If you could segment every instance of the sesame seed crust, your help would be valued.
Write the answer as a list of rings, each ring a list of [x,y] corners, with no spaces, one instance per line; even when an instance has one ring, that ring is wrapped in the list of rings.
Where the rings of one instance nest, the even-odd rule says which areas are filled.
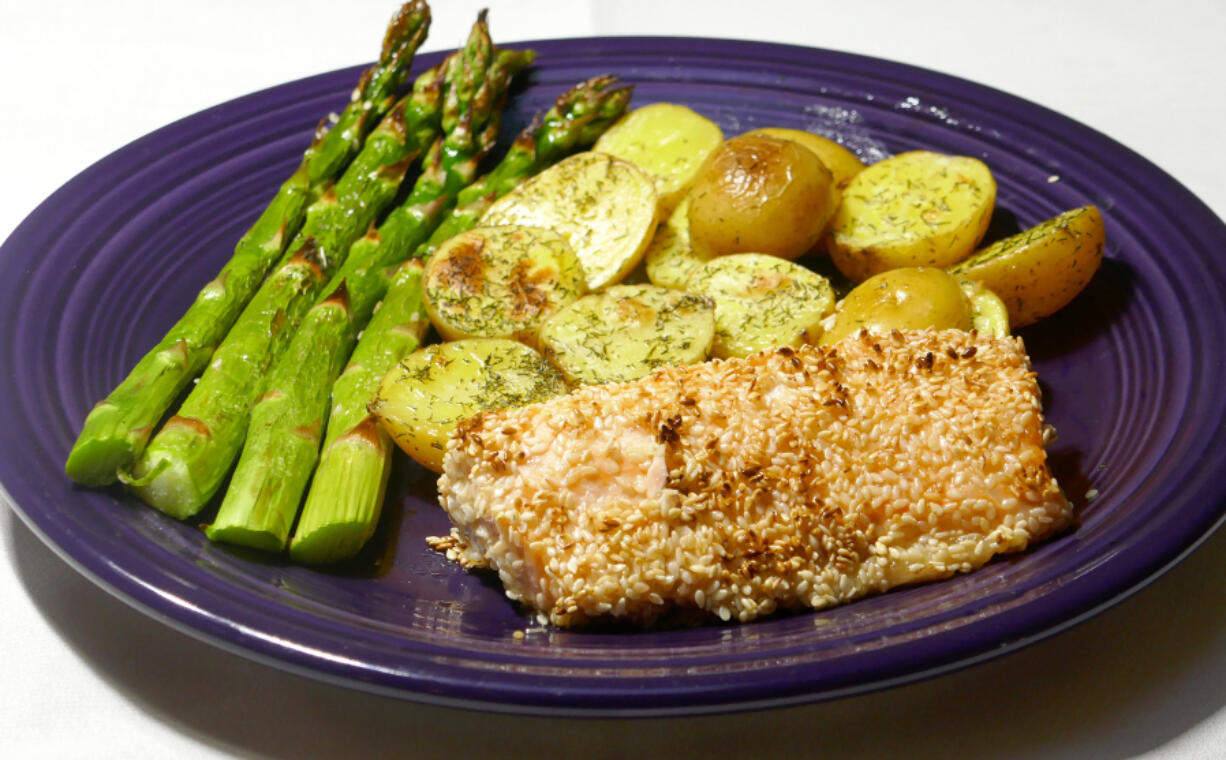
[[[451,535],[430,544],[465,566],[496,569],[508,596],[536,610],[541,620],[568,627],[606,616],[648,624],[673,607],[697,609],[726,620],[748,621],[782,608],[824,608],[898,586],[975,570],[997,554],[1019,551],[1068,525],[1073,511],[1048,469],[1043,445],[1052,435],[1042,419],[1040,392],[1021,340],[950,331],[896,331],[886,336],[863,333],[832,346],[771,349],[749,357],[664,369],[634,382],[582,388],[567,396],[515,409],[486,412],[463,422],[449,441],[439,484],[440,503],[454,522]]]

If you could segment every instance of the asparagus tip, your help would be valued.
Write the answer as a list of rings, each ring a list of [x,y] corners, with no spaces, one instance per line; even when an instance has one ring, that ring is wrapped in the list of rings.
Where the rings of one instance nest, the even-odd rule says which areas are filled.
[[[431,9],[425,0],[409,0],[398,9],[389,23],[383,43],[382,56],[389,59],[399,52],[397,48],[411,47],[416,48],[424,38],[431,20]]]

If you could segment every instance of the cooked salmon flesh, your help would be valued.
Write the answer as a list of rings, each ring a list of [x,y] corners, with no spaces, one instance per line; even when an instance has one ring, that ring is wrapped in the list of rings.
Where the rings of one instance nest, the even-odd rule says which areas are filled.
[[[480,414],[462,423],[448,444],[439,498],[454,526],[450,536],[431,539],[433,545],[464,565],[496,569],[507,594],[558,626],[578,625],[599,618],[649,624],[676,607],[702,611],[726,620],[748,621],[782,608],[823,608],[907,584],[978,569],[997,554],[1022,550],[1069,524],[1073,510],[1049,471],[1044,445],[1052,431],[1043,422],[1039,389],[1021,340],[956,331],[896,331],[886,337],[863,333],[831,347],[782,348],[747,357],[665,369],[639,381],[583,388],[550,402]]]

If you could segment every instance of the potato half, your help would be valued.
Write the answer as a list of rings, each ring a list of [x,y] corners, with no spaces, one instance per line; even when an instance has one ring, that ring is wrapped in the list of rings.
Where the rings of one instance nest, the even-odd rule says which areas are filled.
[[[553,316],[541,327],[540,336],[544,355],[557,366],[570,383],[590,385],[633,380],[645,376],[658,367],[700,362],[708,356],[715,333],[714,302],[710,298],[652,285],[618,285],[579,299]]]
[[[836,188],[841,191],[866,165],[852,152],[838,143],[810,132],[795,129],[771,127],[757,129],[744,134],[749,135],[763,135],[797,142],[815,153],[832,174]]]
[[[723,142],[723,133],[715,123],[687,107],[669,103],[657,103],[644,106],[625,115],[598,139],[593,150],[616,156],[634,163],[652,177],[657,191],[660,218],[667,217],[687,193],[694,175],[710,153]]]
[[[474,228],[450,239],[439,247],[427,264],[424,277],[425,307],[432,323],[445,340],[483,337],[506,337],[534,344],[538,326],[550,316],[586,292],[584,272],[576,254],[563,237],[554,231],[535,227],[500,226]]]
[[[587,288],[593,290],[618,282],[632,270],[640,260],[656,228],[657,218],[656,192],[652,178],[632,163],[603,153],[585,152],[567,158],[525,182],[493,204],[482,217],[481,226],[518,225],[549,228],[562,235],[575,251],[584,269]]]
[[[687,288],[690,292],[711,297],[715,302],[715,338],[711,353],[718,357],[744,357],[767,348],[782,346],[797,346],[820,335],[820,322],[834,309],[835,299],[833,288],[827,279],[797,264],[777,257],[754,253],[719,256],[695,270],[688,279]]]
[[[714,257],[714,253],[693,247],[689,230],[689,200],[687,196],[674,210],[666,222],[658,227],[644,255],[646,275],[653,284],[674,289],[684,289],[689,276],[694,270]]]
[[[953,266],[950,271],[981,283],[1000,297],[1008,308],[1010,327],[1017,328],[1031,324],[1063,308],[1087,285],[1101,264],[1105,239],[1103,220],[1097,207],[1087,206],[1070,210],[1021,233],[988,246],[968,259]]]
[[[833,262],[843,274],[858,283],[889,269],[914,266],[946,267],[968,256],[986,232],[995,202],[996,184],[987,166],[978,159],[920,151],[900,154],[873,165],[856,175],[844,189],[841,204],[831,224],[828,243]]]
[[[564,394],[567,389],[561,374],[536,351],[518,342],[504,339],[473,339],[432,345],[417,351],[404,358],[384,377],[369,408],[399,447],[419,463],[435,472],[440,472],[447,439],[461,420],[484,410],[523,405]]]

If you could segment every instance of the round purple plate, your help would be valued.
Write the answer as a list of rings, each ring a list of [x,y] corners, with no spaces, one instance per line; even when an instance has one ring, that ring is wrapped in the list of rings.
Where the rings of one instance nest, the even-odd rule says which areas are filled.
[[[394,473],[381,539],[348,567],[324,572],[209,544],[196,525],[173,521],[115,490],[76,489],[61,466],[86,411],[112,388],[229,256],[234,243],[294,165],[320,115],[343,106],[358,69],[314,77],[238,99],[163,128],[90,167],[42,204],[3,245],[0,264],[0,483],[19,513],[59,554],[100,585],[180,630],[265,662],[350,686],[412,699],[520,712],[660,715],[791,704],[886,687],[986,659],[1066,628],[1137,590],[1191,550],[1221,521],[1226,504],[1226,393],[1222,393],[1226,228],[1201,202],[1159,169],[1103,135],[1030,103],[963,80],[888,62],[818,50],[742,42],[622,38],[539,42],[539,64],[511,107],[503,133],[512,134],[561,90],[583,78],[612,71],[636,85],[635,105],[664,100],[685,103],[715,120],[730,135],[762,125],[799,127],[834,136],[869,161],[915,147],[973,155],[987,161],[1000,183],[995,236],[1091,202],[1103,210],[1109,239],[1104,266],[1088,290],[1060,315],[1022,332],[1040,374],[1049,419],[1061,433],[1051,452],[1054,471],[1078,507],[1078,524],[1055,540],[974,573],[817,613],[780,616],[750,624],[649,631],[566,631],[535,627],[489,577],[464,572],[425,548],[423,536],[444,533],[448,522],[433,501],[433,479],[406,462]]]

